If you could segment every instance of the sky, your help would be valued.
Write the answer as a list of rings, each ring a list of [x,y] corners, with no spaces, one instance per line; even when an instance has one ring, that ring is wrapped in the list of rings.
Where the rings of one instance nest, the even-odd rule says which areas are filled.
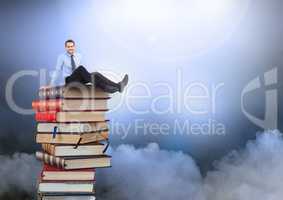
[[[133,145],[137,148],[146,148],[149,143],[157,143],[161,149],[172,151],[181,151],[192,156],[203,174],[213,168],[214,161],[221,158],[231,151],[243,148],[249,140],[255,139],[257,133],[269,128],[275,128],[282,130],[282,73],[283,58],[282,35],[283,31],[282,20],[283,3],[279,0],[262,1],[256,0],[225,1],[219,0],[212,3],[202,0],[182,0],[177,2],[172,0],[132,1],[127,0],[111,1],[88,0],[81,2],[72,0],[48,1],[24,1],[0,1],[0,65],[1,69],[0,78],[0,118],[1,122],[0,133],[0,154],[5,155],[20,152],[30,154],[39,148],[34,142],[35,124],[33,113],[21,114],[16,111],[9,95],[10,90],[16,106],[26,109],[31,109],[31,102],[37,98],[37,91],[40,86],[40,71],[48,81],[59,54],[64,52],[64,41],[72,37],[76,42],[78,51],[83,55],[84,64],[89,71],[98,71],[118,81],[125,73],[129,74],[130,80],[127,90],[122,94],[115,94],[109,103],[112,110],[108,115],[111,120],[111,143],[114,148],[124,144]],[[260,87],[245,93],[241,106],[241,96],[245,88],[258,77]],[[20,72],[34,73],[35,76],[27,75],[20,77],[13,85],[12,91],[8,87],[14,75]],[[257,119],[263,120],[266,116],[267,121],[263,128]],[[268,86],[266,79],[276,83]],[[268,72],[276,74],[268,78]],[[188,129],[179,128],[185,124]],[[205,130],[197,131],[200,126]],[[269,107],[272,112],[267,113]]]

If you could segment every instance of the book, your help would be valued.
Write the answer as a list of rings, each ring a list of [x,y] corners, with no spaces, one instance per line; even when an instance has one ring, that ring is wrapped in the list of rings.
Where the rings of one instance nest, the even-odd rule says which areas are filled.
[[[60,168],[65,169],[81,169],[94,168],[98,168],[111,167],[111,156],[106,155],[96,156],[85,156],[69,157],[65,157],[63,158],[50,155],[46,153],[38,152],[36,152],[36,158],[46,164]]]
[[[109,132],[107,131],[99,131],[95,132],[82,134],[57,134],[56,133],[55,138],[52,133],[40,133],[36,134],[36,142],[40,144],[46,143],[53,144],[73,144],[75,145],[80,144],[84,144],[101,141],[108,140],[109,136]]]
[[[69,112],[61,112],[52,111],[48,112],[36,112],[35,117],[36,121],[41,122],[101,122],[105,121],[105,112],[97,111],[98,112],[94,111],[86,112],[88,111],[78,112],[71,111]]]
[[[55,127],[56,127],[56,132],[59,133],[82,133],[95,132],[101,130],[108,130],[108,121],[103,121],[99,122],[87,122],[67,123],[60,123],[46,122],[38,123],[37,126],[37,132],[41,133],[42,132],[53,132]]]
[[[85,193],[94,193],[95,191],[95,182],[91,181],[87,181],[69,182],[45,182],[41,181],[39,184],[38,188],[38,192],[43,193]]]
[[[79,83],[71,83],[67,85],[48,88],[43,88],[39,90],[39,100],[32,101],[32,107],[35,111],[35,117],[37,124],[36,142],[42,146],[42,152],[36,152],[36,158],[44,163],[44,165],[38,180],[38,199],[43,200],[95,200],[95,186],[96,168],[111,167],[111,156],[106,155],[105,152],[108,146],[109,131],[108,120],[106,120],[107,105],[110,95],[101,89],[94,86],[89,86]],[[99,143],[102,141],[107,141],[107,144]]]
[[[60,157],[67,156],[85,156],[98,155],[102,155],[105,153],[103,153],[106,147],[106,145],[97,143],[90,143],[76,146],[74,145],[65,145],[51,144],[44,143],[42,146],[43,151],[51,155]]]
[[[66,170],[58,168],[48,165],[45,164],[43,167],[41,175],[41,179],[44,181],[95,181],[95,169],[82,169],[70,170]]]
[[[33,101],[32,103],[32,109],[38,112],[51,111],[87,111],[85,110],[91,111],[95,111],[95,110],[99,111],[107,110],[107,100],[105,99],[54,99],[50,100],[45,100]]]
[[[73,85],[65,86],[60,86],[48,88],[43,88],[39,90],[38,94],[40,99],[49,99],[62,98],[66,99],[70,98],[72,99],[79,98],[77,99],[94,98],[108,98],[109,94],[100,89],[93,86],[88,86],[81,84],[71,84]]]
[[[38,196],[38,200],[94,200],[96,199],[94,195],[88,194],[74,194],[70,195],[67,193],[56,194],[56,193],[39,193]]]
[[[56,195],[58,196],[54,195],[55,196],[47,195],[39,195],[38,200],[95,200],[95,196],[89,195],[76,195],[68,196],[66,193],[64,196],[60,195],[62,196]]]

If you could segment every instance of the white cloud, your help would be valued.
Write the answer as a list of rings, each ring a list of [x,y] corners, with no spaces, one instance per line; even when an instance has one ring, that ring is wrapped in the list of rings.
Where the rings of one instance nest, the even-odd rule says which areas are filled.
[[[218,161],[214,170],[209,172],[205,178],[201,177],[199,168],[190,156],[180,152],[161,150],[157,144],[149,144],[147,147],[138,149],[129,145],[121,145],[116,149],[112,150],[113,162],[113,167],[108,169],[102,169],[98,170],[97,182],[100,199],[105,200],[162,200],[167,199],[192,200],[281,200],[283,195],[283,139],[281,135],[278,131],[271,131],[266,133],[258,135],[257,140],[248,142],[246,148],[240,151],[233,151],[220,161]],[[25,154],[16,154],[11,157],[4,156],[0,156],[0,192],[8,191],[12,185],[27,192],[34,192],[35,188],[35,181],[40,169],[40,164],[35,160],[34,156]]]

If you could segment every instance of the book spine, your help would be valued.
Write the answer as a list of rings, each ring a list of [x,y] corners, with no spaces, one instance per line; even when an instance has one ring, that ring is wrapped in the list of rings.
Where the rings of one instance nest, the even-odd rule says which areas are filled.
[[[38,152],[36,152],[36,158],[46,164],[60,168],[64,169],[65,167],[65,160],[61,158],[50,155],[46,153]]]
[[[56,122],[56,120],[57,112],[36,112],[35,117],[36,121],[41,122]]]
[[[49,111],[60,111],[62,108],[62,103],[63,103],[61,99],[56,99],[58,100],[49,100],[33,101],[32,104],[32,108],[36,111],[40,112]]]
[[[39,99],[49,99],[47,98],[50,90],[50,89],[43,88],[45,89],[40,89],[38,93]]]
[[[58,92],[58,88],[52,88],[49,90],[48,97],[49,98],[55,98],[59,97]]]
[[[40,89],[38,93],[38,95],[40,99],[44,98],[45,94],[44,96],[45,90],[44,89]]]
[[[38,93],[40,99],[50,99],[59,98],[63,96],[63,94],[64,88],[62,87],[54,87],[52,88],[44,89],[40,89]]]
[[[46,144],[42,144],[42,147],[43,151],[51,155],[55,155],[55,145],[44,143]]]

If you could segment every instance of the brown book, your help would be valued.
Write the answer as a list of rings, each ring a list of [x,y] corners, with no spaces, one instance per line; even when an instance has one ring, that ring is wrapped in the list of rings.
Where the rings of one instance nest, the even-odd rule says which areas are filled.
[[[82,134],[56,134],[54,138],[52,133],[38,133],[36,136],[36,142],[41,144],[45,143],[54,144],[73,144],[75,145],[79,143],[80,144],[84,144],[106,140],[108,139],[109,135],[108,131],[103,131],[99,132],[95,132]]]
[[[106,147],[106,145],[98,143],[91,143],[75,146],[77,145],[66,145],[50,144],[44,143],[46,144],[42,144],[42,147],[43,151],[51,155],[60,157],[73,156],[87,156],[102,155],[105,153],[103,153]]]
[[[60,86],[48,88],[44,88],[39,90],[39,98],[42,99],[51,99],[60,98],[69,99],[69,98],[73,99],[77,98],[81,99],[92,98],[108,98],[109,94],[100,89],[93,86],[88,86],[81,84],[72,84],[68,86]]]
[[[86,193],[94,193],[95,191],[95,182],[91,181],[87,181],[71,182],[47,182],[41,181],[38,186],[38,192],[43,193],[62,193],[66,194],[69,193],[74,194],[79,193],[77,194]]]
[[[96,200],[95,196],[90,194],[84,195],[83,194],[77,195],[76,194],[75,199],[73,198],[75,197],[71,194],[68,194],[60,195],[52,193],[50,195],[45,193],[46,194],[42,193],[38,193],[38,195],[37,199],[39,200]]]
[[[36,121],[41,122],[101,122],[106,120],[105,117],[105,112],[99,111],[90,111],[74,112],[76,111],[64,112],[51,111],[49,112],[36,112],[36,116],[35,114]]]
[[[61,133],[86,133],[98,131],[103,130],[108,130],[108,121],[104,121],[100,122],[87,122],[67,123],[58,123],[46,122],[38,123],[37,126],[37,132],[41,133],[54,132],[54,128],[56,127],[56,131],[58,134]]]
[[[32,107],[35,111],[39,112],[52,111],[84,111],[86,110],[91,111],[98,110],[96,111],[103,110],[107,110],[107,99],[53,99],[49,100],[45,100],[33,101],[32,103]]]
[[[80,169],[99,168],[110,167],[111,165],[111,156],[104,155],[98,156],[86,156],[66,157],[62,158],[53,156],[46,153],[38,152],[36,152],[36,158],[46,164],[60,168],[68,170],[71,169]]]
[[[44,165],[41,173],[41,177],[42,181],[58,181],[62,182],[67,181],[95,181],[95,172],[96,172],[94,168],[89,169],[85,169],[81,170],[82,169],[70,170],[66,170],[58,168],[45,164]]]

